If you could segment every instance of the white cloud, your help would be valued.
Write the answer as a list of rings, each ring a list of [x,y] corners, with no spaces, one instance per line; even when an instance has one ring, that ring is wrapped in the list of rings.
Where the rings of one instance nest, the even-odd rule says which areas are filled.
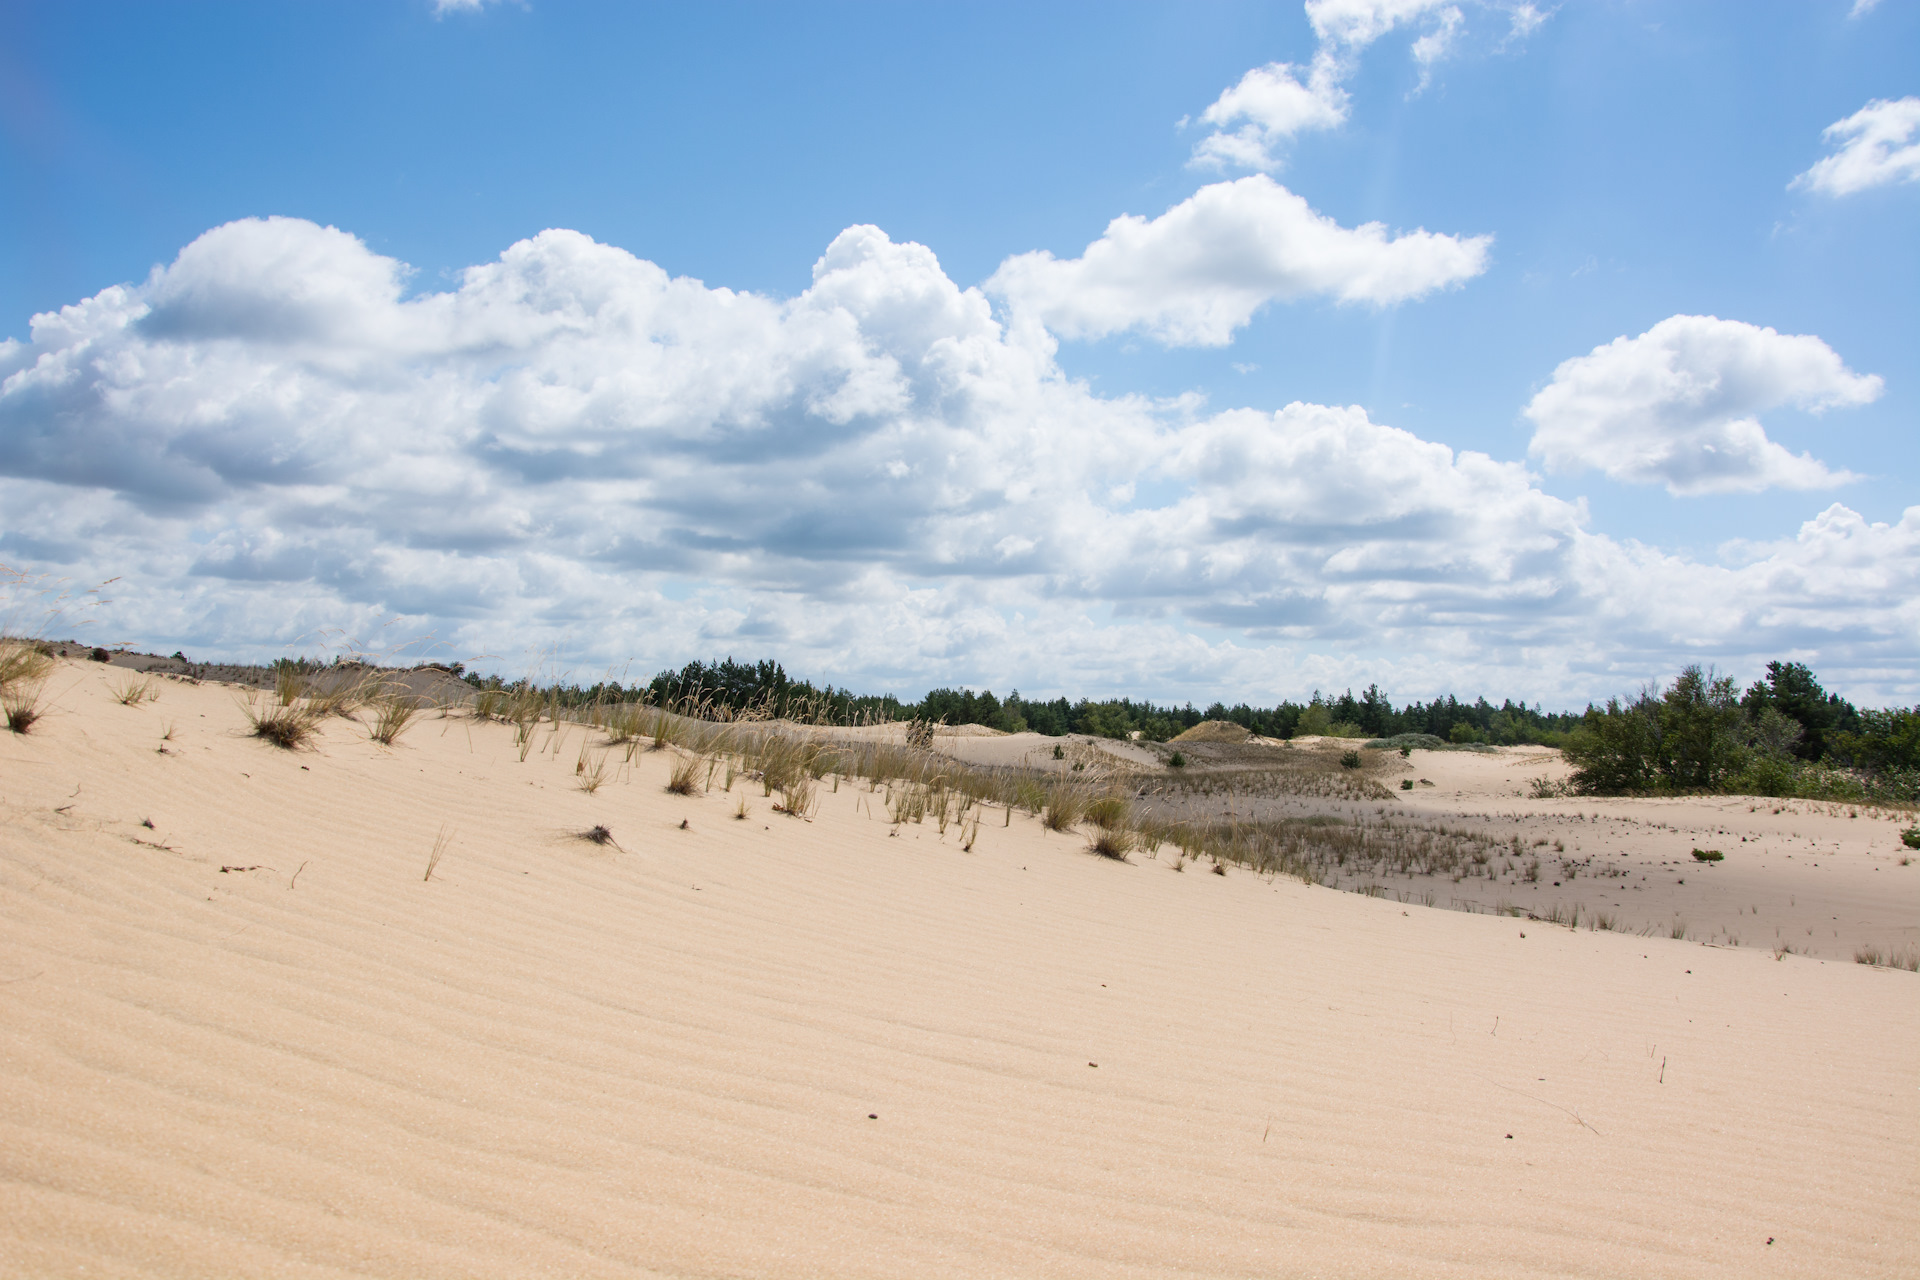
[[[1409,24],[1450,6],[1447,0],[1306,0],[1305,11],[1316,34],[1322,42],[1357,51],[1390,33],[1396,27]]]
[[[1459,237],[1418,230],[1393,237],[1380,222],[1345,229],[1263,174],[1208,186],[1154,220],[1128,215],[1115,219],[1078,259],[1061,260],[1042,250],[1008,258],[986,285],[988,292],[1006,298],[1016,320],[1030,316],[1065,338],[1095,337],[1135,328],[1175,345],[1222,345],[1262,307],[1273,300],[1323,296],[1344,303],[1396,304],[1462,282],[1486,270],[1491,237]]]
[[[1521,0],[1521,2],[1512,4],[1508,10],[1510,23],[1510,39],[1523,40],[1545,23],[1549,14],[1541,11],[1528,0]]]
[[[1881,0],[1856,0],[1849,12],[1849,18],[1854,19],[1862,17],[1873,11],[1878,5]]]
[[[1273,170],[1281,166],[1280,147],[1298,134],[1338,127],[1348,119],[1349,99],[1342,84],[1356,72],[1360,56],[1368,46],[1402,26],[1425,27],[1410,49],[1421,71],[1420,90],[1429,84],[1434,66],[1452,53],[1467,24],[1464,10],[1452,0],[1306,0],[1305,12],[1317,38],[1317,48],[1308,66],[1277,62],[1250,70],[1202,113],[1199,120],[1216,128],[1194,148],[1195,165]],[[1480,0],[1483,6],[1506,12],[1511,23],[1508,41],[1521,40],[1545,21],[1545,16],[1527,0]]]
[[[1920,127],[1920,97],[1909,96],[1898,100],[1874,99],[1859,111],[1827,128],[1822,135],[1831,143],[1838,143],[1840,149],[1795,178],[1789,186],[1839,197],[1882,185],[1920,180],[1920,141],[1914,138]]]
[[[1259,169],[1276,165],[1275,148],[1300,132],[1337,127],[1347,116],[1347,95],[1336,81],[1332,60],[1321,59],[1310,70],[1279,62],[1251,70],[1202,113],[1201,120],[1217,128],[1195,148],[1196,162]]]
[[[1757,415],[1788,405],[1814,411],[1870,403],[1882,392],[1881,378],[1854,374],[1826,344],[1812,335],[1782,335],[1771,329],[1711,317],[1675,315],[1635,338],[1621,337],[1585,356],[1565,360],[1525,410],[1537,427],[1529,451],[1556,472],[1592,468],[1629,483],[1664,484],[1672,494],[1754,492],[1773,487],[1808,489],[1828,487],[1857,478],[1831,469],[1807,454],[1795,455],[1767,437]]]
[[[456,657],[514,670],[536,649],[559,650],[576,675],[641,674],[699,655],[775,656],[813,678],[908,693],[950,680],[1025,690],[1271,698],[1379,678],[1403,699],[1450,689],[1566,700],[1613,692],[1690,659],[1819,652],[1841,688],[1850,669],[1903,689],[1919,678],[1912,641],[1920,623],[1920,507],[1888,526],[1834,506],[1785,543],[1732,548],[1725,563],[1702,564],[1589,532],[1582,507],[1543,493],[1523,466],[1446,448],[1348,409],[1296,403],[1274,413],[1102,397],[1062,374],[1045,332],[997,322],[984,295],[948,280],[931,251],[858,226],[834,239],[802,295],[785,301],[709,287],[572,232],[547,231],[466,272],[457,289],[404,298],[405,268],[339,231],[281,218],[217,227],[148,279],[35,318],[30,341],[0,344],[0,560],[92,581],[120,575],[94,634],[192,654],[271,656],[329,627],[367,639],[433,631]]]
[[[1421,69],[1420,90],[1424,90],[1430,83],[1434,65],[1449,54],[1464,25],[1464,13],[1456,6],[1449,6],[1440,11],[1438,25],[1432,30],[1415,40],[1412,47],[1413,57]]]

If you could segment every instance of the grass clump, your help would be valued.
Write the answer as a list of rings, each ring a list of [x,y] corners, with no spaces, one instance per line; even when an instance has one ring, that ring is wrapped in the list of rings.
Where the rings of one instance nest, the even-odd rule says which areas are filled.
[[[1723,851],[1716,850],[1705,850],[1695,847],[1692,851],[1692,857],[1697,861],[1705,863],[1718,862],[1724,859]]]
[[[286,750],[293,750],[307,744],[316,733],[320,716],[311,703],[301,702],[282,704],[275,698],[263,707],[258,700],[250,700],[241,706],[251,725],[251,735]]]
[[[1920,849],[1920,824],[1901,831],[1901,838],[1906,847]]]
[[[1081,818],[1085,805],[1085,798],[1077,787],[1070,784],[1057,784],[1047,789],[1044,807],[1041,815],[1043,824],[1047,830],[1062,832],[1071,830]]]
[[[39,706],[40,686],[36,685],[24,687],[18,686],[7,688],[4,693],[0,693],[0,714],[4,715],[8,729],[17,734],[26,734],[43,714]]]
[[[588,745],[583,742],[580,756],[576,766],[576,782],[580,789],[589,794],[594,794],[605,782],[607,775],[607,762],[604,754],[596,758],[590,756]]]
[[[420,708],[421,700],[412,694],[399,690],[390,690],[375,697],[372,704],[374,717],[370,735],[373,740],[390,747],[395,740],[407,727]]]
[[[9,729],[17,734],[26,734],[41,717],[40,699],[44,684],[54,665],[53,659],[38,646],[22,643],[0,645],[0,710]]]
[[[112,695],[117,702],[126,706],[137,706],[143,702],[157,700],[159,694],[152,676],[129,675],[118,684],[110,687]]]
[[[1856,949],[1854,955],[1856,963],[1877,967],[1885,967],[1920,972],[1920,951],[1912,946],[1897,948],[1884,948],[1869,942]]]
[[[670,793],[688,796],[700,794],[705,764],[699,756],[684,755],[675,760],[666,789]]]
[[[1117,830],[1128,826],[1132,808],[1126,797],[1114,793],[1087,801],[1082,812],[1085,819],[1101,829]]]
[[[781,789],[781,803],[775,806],[775,810],[794,817],[808,818],[817,804],[816,781],[809,775],[803,773],[789,780]]]
[[[1128,856],[1136,846],[1135,838],[1131,832],[1121,828],[1099,827],[1089,843],[1089,851],[1099,856],[1121,862],[1128,861]]]

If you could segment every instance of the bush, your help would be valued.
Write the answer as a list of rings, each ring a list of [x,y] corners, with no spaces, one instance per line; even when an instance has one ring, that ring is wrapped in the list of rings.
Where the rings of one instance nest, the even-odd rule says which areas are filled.
[[[1342,753],[1340,757],[1340,763],[1343,768],[1352,769],[1361,768],[1362,760],[1360,753],[1355,750],[1349,750]]]
[[[1444,750],[1450,745],[1447,740],[1429,733],[1405,733],[1367,741],[1364,745],[1369,749],[1398,750],[1403,756],[1409,756],[1412,749],[1431,750]]]
[[[1695,848],[1692,851],[1692,855],[1695,860],[1701,862],[1717,862],[1723,860],[1724,854],[1718,850],[1706,850]]]
[[[1170,767],[1175,768],[1183,768],[1188,764],[1182,752],[1176,751],[1171,756],[1169,760]]]
[[[1400,789],[1404,791],[1410,791],[1414,789],[1414,781],[1411,779],[1402,779],[1400,783]]]
[[[1905,829],[1901,834],[1902,840],[1906,847],[1920,849],[1920,825]]]
[[[1570,734],[1563,751],[1574,768],[1571,782],[1576,792],[1602,794],[1713,790],[1723,787],[1753,756],[1748,744],[1754,727],[1738,702],[1734,680],[1690,664],[1661,695],[1646,687],[1629,704],[1610,699],[1604,711],[1590,706],[1580,726]]]

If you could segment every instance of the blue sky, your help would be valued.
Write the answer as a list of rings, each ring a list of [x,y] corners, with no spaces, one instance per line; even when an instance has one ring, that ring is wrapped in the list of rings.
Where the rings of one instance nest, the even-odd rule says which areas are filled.
[[[1917,236],[1920,5],[1324,1],[1317,5],[597,6],[533,0],[436,12],[432,4],[11,6],[0,35],[4,244],[0,280],[0,562],[81,579],[122,575],[99,625],[148,646],[265,656],[332,626],[361,636],[434,633],[454,654],[509,669],[541,650],[577,671],[766,652],[811,675],[909,694],[948,681],[1024,690],[1265,699],[1376,679],[1402,700],[1448,689],[1576,703],[1708,659],[1748,676],[1768,656],[1799,656],[1869,700],[1920,698]],[[553,227],[707,287],[643,322],[557,338],[524,315],[527,277],[611,280],[621,261],[550,243],[484,299],[468,272]],[[358,309],[287,340],[287,317],[334,281]],[[438,298],[490,316],[477,343],[404,304]],[[708,315],[724,288],[772,308],[743,334]],[[924,365],[929,341],[979,345],[965,375]],[[1646,392],[1655,369],[1721,398]],[[91,313],[41,333],[29,319],[89,300]],[[836,242],[851,255],[825,288],[815,266]],[[1122,214],[1141,219],[1138,238],[1101,237]],[[882,295],[905,288],[923,309],[908,319]]]

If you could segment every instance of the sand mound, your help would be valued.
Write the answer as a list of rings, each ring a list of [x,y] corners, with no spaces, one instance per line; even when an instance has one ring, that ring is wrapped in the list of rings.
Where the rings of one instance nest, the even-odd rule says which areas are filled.
[[[1443,911],[1146,856],[1113,863],[1022,815],[988,814],[969,853],[958,826],[889,823],[884,792],[824,781],[810,822],[778,815],[757,786],[685,797],[664,790],[676,751],[625,753],[576,728],[540,729],[523,761],[509,725],[422,719],[389,750],[335,717],[310,750],[285,752],[251,737],[230,690],[163,682],[158,700],[119,705],[103,672],[66,663],[30,736],[0,733],[0,1262],[5,1275],[570,1276],[1899,1276],[1920,1274],[1913,1063],[1920,1054],[1920,976]],[[604,759],[609,781],[590,794],[577,781]]]
[[[1251,731],[1240,725],[1228,721],[1208,720],[1200,723],[1172,738],[1171,742],[1227,742],[1236,743],[1245,742],[1254,737]]]

